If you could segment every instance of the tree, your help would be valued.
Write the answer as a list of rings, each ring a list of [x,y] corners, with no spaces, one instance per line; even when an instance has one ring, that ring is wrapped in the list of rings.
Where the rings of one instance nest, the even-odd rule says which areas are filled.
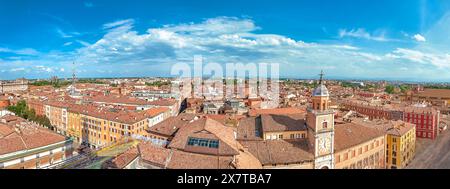
[[[34,109],[29,108],[24,100],[20,100],[15,106],[8,106],[7,109],[12,112],[13,112],[18,116],[28,120],[33,121],[50,129],[54,130],[54,128],[51,124],[49,119],[44,115],[45,116],[37,116]]]
[[[148,86],[153,86],[160,87],[164,85],[169,85],[172,83],[169,81],[157,81],[153,82],[149,83],[150,82],[146,82],[144,83]]]
[[[389,94],[393,94],[395,89],[396,88],[392,85],[387,85],[385,88],[385,92]]]
[[[400,85],[399,87],[402,93],[403,93],[411,89],[412,88],[408,85]]]

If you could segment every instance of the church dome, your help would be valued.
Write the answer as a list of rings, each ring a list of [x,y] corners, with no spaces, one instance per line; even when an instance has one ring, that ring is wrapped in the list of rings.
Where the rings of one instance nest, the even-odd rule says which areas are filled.
[[[329,96],[329,94],[328,90],[325,85],[321,84],[315,89],[314,88],[313,95],[314,96]]]

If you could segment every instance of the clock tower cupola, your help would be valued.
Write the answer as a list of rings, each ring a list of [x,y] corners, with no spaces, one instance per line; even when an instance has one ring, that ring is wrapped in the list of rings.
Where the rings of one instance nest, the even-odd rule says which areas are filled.
[[[320,110],[323,111],[328,109],[329,94],[328,90],[324,84],[323,83],[323,71],[321,71],[319,83],[318,87],[314,89],[312,96],[312,109],[316,110]]]

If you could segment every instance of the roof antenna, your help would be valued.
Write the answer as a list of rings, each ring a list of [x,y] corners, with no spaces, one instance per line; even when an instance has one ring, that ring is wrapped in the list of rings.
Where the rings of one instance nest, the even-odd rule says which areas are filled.
[[[72,73],[73,71],[72,76],[72,87],[70,93],[71,91],[71,95],[74,95],[75,93],[75,78],[76,80],[75,69],[76,69],[75,66],[75,61],[73,61],[73,66]]]

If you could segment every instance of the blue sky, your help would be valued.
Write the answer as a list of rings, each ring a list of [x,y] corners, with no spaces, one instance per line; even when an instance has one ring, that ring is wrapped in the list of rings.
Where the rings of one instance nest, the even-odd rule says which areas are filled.
[[[126,1],[112,0],[67,1],[53,0],[0,0],[0,79],[12,79],[20,77],[33,78],[47,78],[51,76],[70,77],[73,68],[71,62],[76,61],[76,73],[81,77],[144,76],[169,76],[172,65],[179,62],[192,63],[194,55],[202,55],[206,63],[279,63],[281,77],[307,78],[316,76],[322,68],[329,78],[358,79],[392,79],[426,81],[450,81],[450,1],[405,0],[389,1],[357,0],[271,1],[262,0],[256,1],[232,1],[172,0],[158,1],[130,0]]]

